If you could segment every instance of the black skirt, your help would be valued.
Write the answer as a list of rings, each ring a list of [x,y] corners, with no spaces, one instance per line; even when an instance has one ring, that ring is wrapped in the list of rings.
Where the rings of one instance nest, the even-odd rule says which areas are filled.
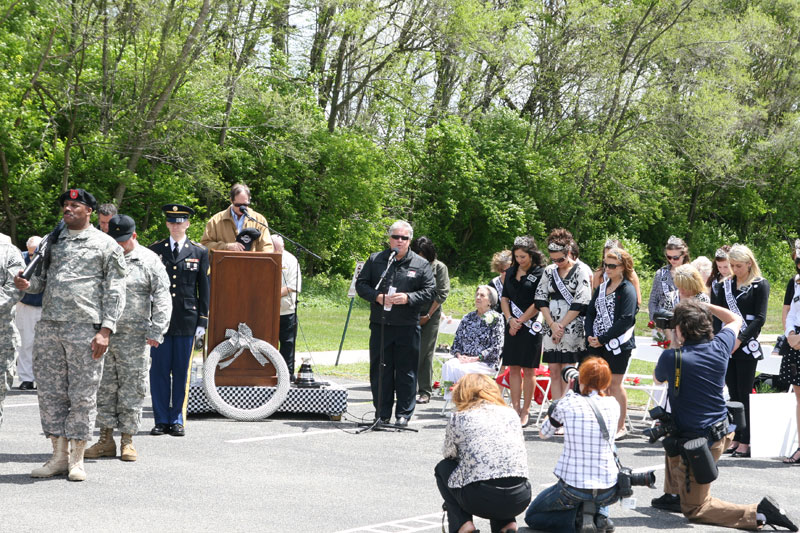
[[[502,364],[506,366],[518,366],[526,368],[537,368],[540,364],[542,349],[542,338],[541,334],[531,335],[528,327],[522,326],[515,335],[511,336],[508,332],[508,325],[506,325],[506,329],[503,349],[502,354]]]
[[[779,376],[780,380],[793,385],[800,386],[800,351],[790,348],[789,349],[787,355],[783,356],[780,367]]]

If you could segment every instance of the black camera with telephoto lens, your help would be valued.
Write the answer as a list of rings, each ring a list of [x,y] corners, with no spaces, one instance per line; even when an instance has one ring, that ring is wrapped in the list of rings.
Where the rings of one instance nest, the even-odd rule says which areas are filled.
[[[664,436],[671,434],[678,434],[678,429],[671,415],[662,406],[656,406],[649,411],[649,416],[657,422],[653,427],[643,430],[644,435],[648,437],[650,444],[654,443]]]
[[[656,327],[663,330],[670,329],[674,329],[674,313],[671,311],[662,309],[658,309],[653,315],[653,321]]]
[[[576,367],[568,366],[563,368],[561,374],[562,379],[565,383],[569,383],[570,380],[574,380],[573,383],[572,390],[577,393],[580,393],[579,375],[579,371]]]

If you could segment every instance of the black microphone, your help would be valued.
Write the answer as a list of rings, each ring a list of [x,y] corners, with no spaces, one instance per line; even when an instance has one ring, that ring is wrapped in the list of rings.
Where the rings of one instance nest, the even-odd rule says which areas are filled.
[[[242,204],[239,208],[243,215],[247,216],[248,214],[247,206],[243,205]]]
[[[391,253],[388,259],[388,263],[390,263],[394,260],[396,256],[399,252],[399,249],[397,248],[392,248],[391,251]]]

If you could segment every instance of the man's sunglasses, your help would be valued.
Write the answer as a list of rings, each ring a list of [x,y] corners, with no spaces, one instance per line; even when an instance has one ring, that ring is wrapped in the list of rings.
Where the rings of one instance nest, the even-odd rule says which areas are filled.
[[[393,239],[407,241],[411,238],[410,237],[406,235],[391,235],[392,240]]]

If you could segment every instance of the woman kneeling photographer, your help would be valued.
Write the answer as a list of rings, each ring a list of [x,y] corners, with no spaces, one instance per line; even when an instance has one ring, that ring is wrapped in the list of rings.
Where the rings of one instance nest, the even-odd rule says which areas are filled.
[[[608,507],[619,499],[617,483],[619,470],[608,436],[608,429],[602,431],[593,404],[601,416],[606,428],[616,428],[620,412],[619,404],[614,398],[605,394],[611,383],[611,372],[607,362],[599,357],[589,357],[582,362],[579,368],[579,392],[571,382],[568,393],[554,405],[540,431],[540,437],[546,439],[553,435],[558,427],[565,427],[564,448],[554,470],[559,482],[546,489],[537,496],[526,512],[525,521],[529,527],[539,530],[565,533],[574,532],[578,507],[587,502],[595,504],[597,508],[593,524],[584,523],[583,531],[613,532],[614,526],[608,516]]]
[[[435,476],[439,490],[445,502],[450,533],[465,533],[475,531],[472,515],[490,519],[492,532],[508,532],[517,530],[515,517],[524,510],[530,501],[531,495],[523,433],[516,412],[505,405],[498,386],[491,377],[481,374],[467,374],[455,386],[452,397],[457,409],[447,424],[444,448],[444,459],[435,466]]]

